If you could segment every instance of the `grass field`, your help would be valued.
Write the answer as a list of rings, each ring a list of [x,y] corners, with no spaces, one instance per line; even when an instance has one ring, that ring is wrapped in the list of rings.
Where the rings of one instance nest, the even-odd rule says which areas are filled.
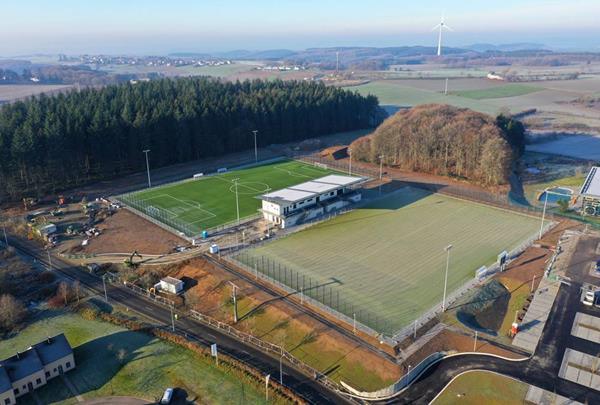
[[[527,395],[528,385],[522,382],[498,374],[482,371],[471,371],[461,375],[450,383],[436,400],[431,404],[436,405],[456,404],[475,405],[483,404],[496,405],[523,404]]]
[[[542,88],[528,85],[516,84],[508,84],[502,86],[484,89],[456,91],[452,93],[452,94],[467,98],[478,100],[484,99],[501,98],[520,96],[542,90]]]
[[[311,294],[307,281],[304,292],[352,317],[355,312],[359,320],[379,331],[392,333],[409,324],[420,315],[441,302],[442,298],[446,260],[445,246],[452,244],[448,282],[449,293],[474,277],[476,268],[494,263],[499,252],[513,249],[535,233],[540,224],[537,219],[412,188],[404,188],[397,193],[369,205],[286,237],[244,252],[239,258],[252,266],[263,266],[263,257],[284,268],[280,280],[294,286],[296,276],[286,276],[290,269],[311,279]],[[315,289],[315,285],[331,285],[332,294],[325,288]],[[338,305],[337,293],[340,297],[351,305]],[[271,273],[278,279],[280,274],[276,271]]]
[[[64,332],[73,348],[77,367],[66,375],[84,398],[88,399],[116,395],[131,396],[152,400],[160,396],[166,387],[180,387],[187,391],[189,400],[195,400],[204,403],[264,403],[264,391],[242,381],[224,369],[214,368],[214,363],[187,350],[161,341],[139,332],[134,332],[102,322],[86,320],[75,314],[56,311],[46,311],[46,313],[13,338],[3,340],[0,346],[0,358],[11,356],[18,350],[23,350],[48,336]],[[74,404],[78,402],[59,377],[35,392],[42,403],[48,404]],[[37,403],[28,395],[18,400],[22,404]]]
[[[411,106],[433,103],[448,104],[463,108],[468,108],[485,113],[494,114],[500,110],[497,106],[489,105],[474,100],[450,94],[446,95],[443,94],[444,84],[439,80],[438,89],[432,89],[423,87],[419,88],[410,84],[405,84],[402,80],[396,81],[376,81],[358,86],[350,87],[347,89],[357,91],[361,94],[366,95],[376,95],[382,105]]]
[[[296,161],[280,161],[274,163],[232,171],[191,181],[162,186],[125,195],[120,197],[123,202],[184,233],[188,236],[198,235],[201,231],[237,220],[235,185],[234,179],[238,179],[239,214],[242,219],[257,213],[261,203],[256,197],[271,190],[276,190],[327,175],[333,171]]]

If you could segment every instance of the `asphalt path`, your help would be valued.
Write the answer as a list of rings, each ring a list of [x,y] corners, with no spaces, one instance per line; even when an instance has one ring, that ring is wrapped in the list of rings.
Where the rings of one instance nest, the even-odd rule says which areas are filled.
[[[174,322],[177,331],[185,334],[190,338],[205,346],[209,346],[213,343],[217,343],[220,353],[224,353],[247,364],[265,375],[270,374],[272,379],[279,380],[280,364],[279,358],[274,358],[251,345],[239,341],[217,329],[213,329],[187,317],[181,317]],[[301,396],[310,403],[319,404],[347,404],[351,403],[347,398],[317,382],[312,376],[308,376],[284,362],[282,362],[283,384]],[[171,313],[169,309],[143,298],[124,287],[118,285],[107,283],[106,287],[109,303],[117,303],[141,314],[154,321],[157,326],[167,328],[171,327]],[[52,257],[52,268],[66,277],[79,280],[82,285],[104,298],[104,292],[102,280],[78,267],[74,267],[58,258]],[[22,253],[32,257],[43,263],[48,264],[47,254],[33,243],[10,237],[9,244],[17,249]]]

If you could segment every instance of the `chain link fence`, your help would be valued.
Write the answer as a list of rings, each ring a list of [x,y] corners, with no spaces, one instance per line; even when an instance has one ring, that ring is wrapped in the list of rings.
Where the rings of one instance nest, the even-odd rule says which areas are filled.
[[[394,329],[391,323],[384,317],[360,307],[350,300],[343,296],[337,288],[337,282],[332,280],[328,281],[317,280],[279,263],[265,256],[257,257],[253,256],[246,251],[242,250],[223,257],[223,259],[253,275],[256,279],[260,278],[299,298],[302,303],[304,302],[325,312],[367,334],[381,339],[391,345],[395,345],[394,341],[382,334],[391,335]]]

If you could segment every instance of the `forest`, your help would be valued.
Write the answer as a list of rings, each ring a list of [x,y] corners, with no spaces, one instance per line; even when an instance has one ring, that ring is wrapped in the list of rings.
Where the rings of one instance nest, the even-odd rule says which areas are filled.
[[[385,121],[373,134],[357,139],[350,147],[352,157],[359,160],[377,163],[383,158],[384,164],[409,170],[461,178],[487,186],[494,186],[504,184],[508,181],[512,162],[523,154],[525,142],[525,133],[523,125],[518,121],[501,114],[496,118],[470,110],[443,105],[425,105],[399,112]]]
[[[380,117],[377,97],[363,97],[353,92],[313,82],[267,81],[223,82],[215,79],[197,78],[163,79],[133,84],[112,85],[98,89],[90,88],[49,97],[44,95],[2,106],[0,110],[0,200],[33,197],[98,180],[120,176],[145,168],[143,149],[151,149],[151,164],[154,168],[247,149],[253,146],[252,130],[259,130],[258,145],[262,146],[285,143],[328,134],[377,126]]]

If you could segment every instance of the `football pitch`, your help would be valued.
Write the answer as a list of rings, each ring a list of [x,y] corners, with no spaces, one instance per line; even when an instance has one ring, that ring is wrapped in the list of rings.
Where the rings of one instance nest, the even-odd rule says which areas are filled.
[[[152,188],[119,196],[119,200],[146,215],[173,228],[189,237],[197,236],[204,230],[220,226],[237,220],[236,185],[239,202],[239,215],[241,220],[257,214],[261,203],[256,197],[265,193],[331,174],[332,170],[306,163],[286,160],[217,174]]]
[[[445,247],[452,243],[448,281],[448,295],[474,277],[477,268],[495,263],[498,253],[504,250],[510,251],[534,235],[541,225],[539,219],[418,189],[405,187],[392,195],[361,208],[280,239],[240,253],[238,259],[297,290],[304,289],[304,293],[352,318],[355,313],[358,320],[377,331],[391,334],[408,325],[442,300],[446,259]]]

